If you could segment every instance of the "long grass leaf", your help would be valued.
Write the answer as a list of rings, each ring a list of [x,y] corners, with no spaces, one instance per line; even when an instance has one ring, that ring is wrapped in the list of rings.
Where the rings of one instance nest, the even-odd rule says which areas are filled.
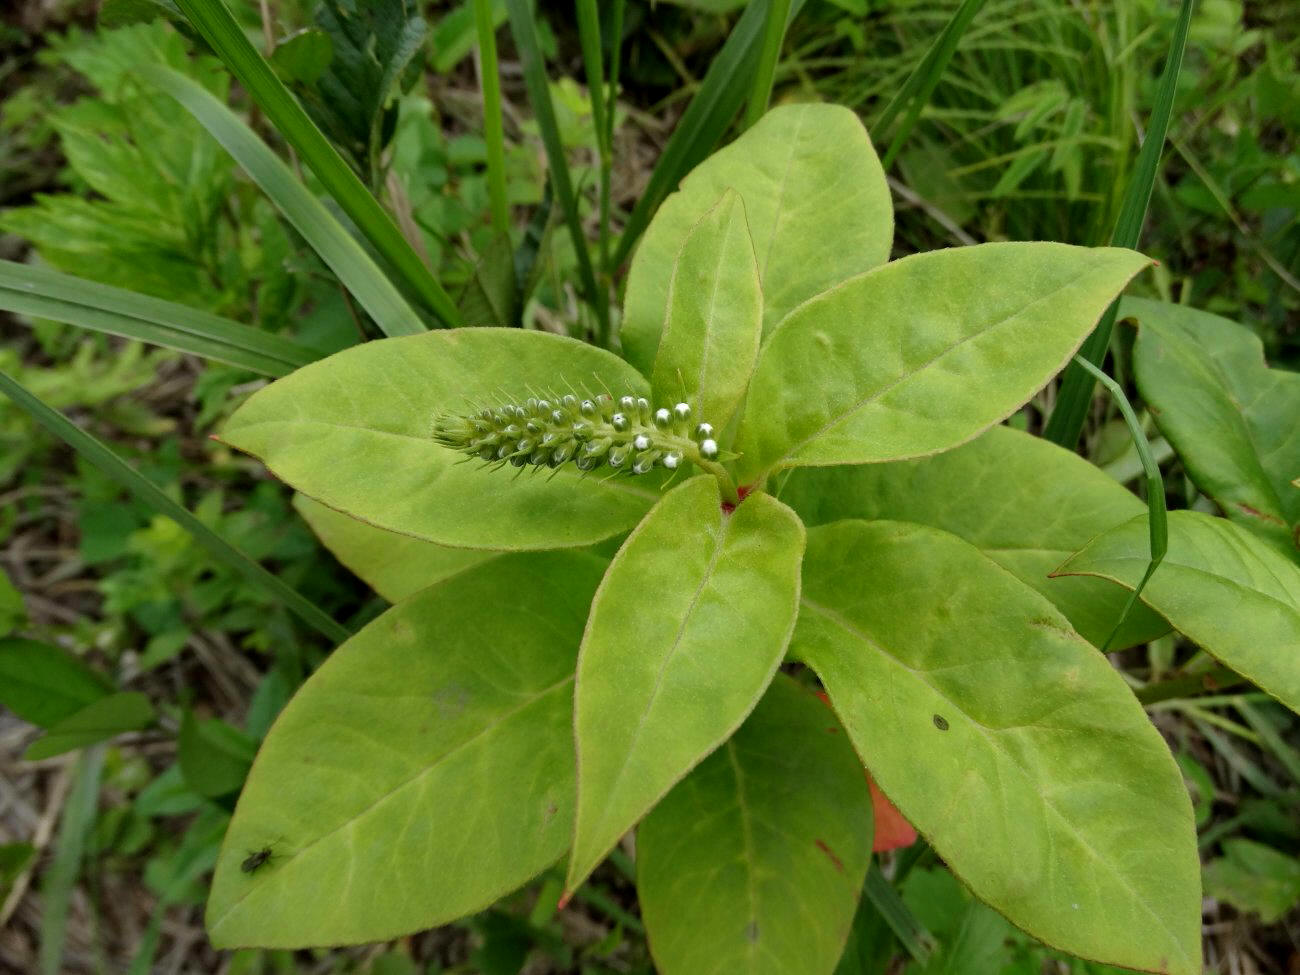
[[[1158,87],[1156,99],[1135,168],[1126,187],[1117,223],[1111,239],[1113,246],[1137,248],[1152,191],[1157,178],[1173,108],[1194,2],[1183,0]],[[1118,298],[1107,310],[1094,331],[1084,343],[1076,360],[1066,369],[1053,411],[1044,430],[1045,438],[1073,450],[1082,431],[1095,389],[1095,377],[1081,365],[1081,359],[1100,367],[1109,347],[1118,307]]]
[[[222,539],[197,518],[136,471],[101,441],[81,429],[4,373],[0,371],[0,390],[39,423],[70,446],[144,504],[175,521],[190,533],[196,542],[215,559],[240,574],[253,586],[266,592],[310,626],[332,640],[340,642],[350,637],[350,632],[295,590]]]
[[[461,320],[454,303],[403,236],[397,225],[320,131],[248,39],[220,0],[175,0],[178,7],[254,99],[287,142],[294,147],[333,198],[406,284],[445,325],[459,325]]]
[[[295,176],[291,170],[253,131],[217,98],[190,78],[162,65],[142,65],[136,70],[144,79],[172,97],[196,118],[241,166],[325,262],[387,336],[418,334],[426,330],[417,314],[362,247],[320,201]]]
[[[864,885],[863,894],[873,905],[910,956],[921,966],[926,966],[933,952],[936,941],[905,903],[884,875],[873,857]]]
[[[477,35],[480,57],[479,62],[484,118],[484,129],[490,208],[494,228],[499,235],[508,235],[510,228],[510,217],[506,190],[502,101],[495,33],[496,29],[492,0],[473,0]]]
[[[1140,459],[1146,479],[1149,535],[1149,559],[1147,567],[1137,587],[1131,592],[1114,627],[1100,649],[1105,653],[1126,620],[1140,595],[1166,554],[1168,545],[1167,511],[1163,478],[1140,422],[1120,385],[1097,366],[1077,355],[1074,362],[1104,386],[1114,399],[1127,426]]]
[[[94,825],[106,746],[98,745],[82,751],[71,771],[72,784],[63,806],[53,861],[46,872],[41,886],[42,904],[41,933],[38,961],[40,975],[58,975],[62,970],[71,897],[77,881],[88,840]]]
[[[663,199],[676,188],[681,179],[713,150],[731,125],[752,87],[761,51],[761,44],[771,0],[753,0],[738,20],[726,42],[713,60],[697,91],[666,144],[644,190],[627,221],[610,266],[617,267],[627,258]],[[793,0],[790,5],[789,22],[798,16],[806,0]]]
[[[742,126],[747,129],[757,122],[767,110],[773,87],[773,83],[789,18],[790,0],[770,0],[757,67]]]
[[[963,0],[917,66],[871,127],[883,137],[904,107],[908,111],[893,136],[882,162],[883,167],[888,170],[917,122],[923,109],[941,78],[960,40],[971,21],[984,5],[985,0]]]
[[[607,343],[609,332],[609,304],[607,295],[597,284],[557,121],[538,39],[533,13],[528,0],[506,0],[507,15],[523,69],[525,82],[546,153],[550,175],[556,197],[567,224],[578,263],[579,277],[588,302],[597,317],[597,339],[602,346]]]
[[[0,260],[0,310],[63,322],[74,326],[142,341],[247,369],[270,377],[280,377],[321,357],[325,354],[284,337],[269,333],[197,309],[44,268]]]

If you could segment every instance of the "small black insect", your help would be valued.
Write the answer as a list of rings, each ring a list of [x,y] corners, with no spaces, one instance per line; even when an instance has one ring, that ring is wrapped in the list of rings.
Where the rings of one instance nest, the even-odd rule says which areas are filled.
[[[248,855],[243,861],[241,865],[241,870],[245,873],[253,873],[268,862],[272,857],[272,852],[269,847],[265,847]]]
[[[936,714],[933,717],[933,722],[936,728],[941,731],[946,731],[950,727],[948,722],[942,715]]]

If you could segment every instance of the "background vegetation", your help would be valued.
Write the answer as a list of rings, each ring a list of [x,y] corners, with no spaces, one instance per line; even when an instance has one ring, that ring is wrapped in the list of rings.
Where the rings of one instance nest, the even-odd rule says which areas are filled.
[[[153,722],[84,751],[30,751],[40,719],[0,712],[0,971],[639,972],[650,968],[625,858],[616,857],[559,913],[557,874],[470,921],[384,946],[309,953],[214,953],[200,927],[207,875],[250,758],[277,711],[331,646],[276,601],[0,398],[0,636],[60,645],[85,665],[83,678],[142,696]],[[555,120],[542,119],[502,3],[494,6],[502,96],[504,186],[490,180],[474,5],[384,0],[364,19],[344,0],[230,4],[241,25],[387,211],[467,322],[512,322],[586,337],[614,333],[629,239],[618,236],[663,195],[656,166],[739,22],[739,3],[621,3],[619,86],[613,102],[589,98],[581,25],[572,5],[538,4],[538,40]],[[229,105],[318,191],[312,174],[202,42],[152,0],[19,0],[0,21],[0,255],[190,306],[332,351],[381,332],[375,321],[203,125],[139,75],[142,64],[167,65]],[[1178,7],[1155,0],[988,0],[979,8],[913,125],[890,104],[959,6],[931,0],[807,0],[789,29],[774,76],[774,100],[834,100],[860,112],[885,158],[899,219],[895,255],[991,239],[1109,240],[1151,111]],[[1141,249],[1162,263],[1140,289],[1242,322],[1260,335],[1271,365],[1300,370],[1300,26],[1291,0],[1202,0],[1197,7]],[[263,379],[248,371],[34,318],[0,315],[0,368],[118,451],[151,483],[344,624],[357,627],[385,605],[332,559],[293,510],[289,491],[208,435]],[[1252,693],[1227,693],[1152,702],[1152,718],[1174,746],[1195,800],[1206,866],[1205,947],[1208,971],[1300,971],[1300,732],[1289,713]],[[922,845],[880,858],[900,893],[866,896],[842,971],[1017,972],[1101,970],[1048,952],[969,897]],[[1100,398],[1089,417],[1083,451],[1120,481],[1136,481],[1142,471],[1119,416]],[[556,136],[567,162],[579,234],[593,244],[594,269],[585,268],[566,220],[565,188],[548,178],[546,135]],[[1169,637],[1115,659],[1153,679],[1176,672],[1188,649]],[[1176,506],[1208,507],[1149,425]],[[740,125],[728,116],[700,136],[696,160]],[[1037,431],[1052,397],[1049,389],[1015,421]],[[1128,379],[1121,330],[1114,372]]]

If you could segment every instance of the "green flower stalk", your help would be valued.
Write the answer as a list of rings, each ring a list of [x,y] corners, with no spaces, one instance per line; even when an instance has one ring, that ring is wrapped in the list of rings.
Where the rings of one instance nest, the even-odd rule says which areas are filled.
[[[552,398],[531,397],[524,403],[482,408],[472,413],[443,415],[435,424],[434,441],[489,464],[556,469],[569,462],[585,473],[607,466],[614,472],[643,475],[658,467],[675,472],[686,460],[715,475],[727,476],[718,461],[720,452],[710,423],[693,421],[691,406],[684,402],[655,409],[645,397],[598,395],[587,399],[570,394]]]

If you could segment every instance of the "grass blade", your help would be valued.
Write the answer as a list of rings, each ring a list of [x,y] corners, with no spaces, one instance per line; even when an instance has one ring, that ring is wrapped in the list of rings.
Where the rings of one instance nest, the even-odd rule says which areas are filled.
[[[152,64],[139,66],[138,73],[151,84],[177,100],[225,148],[326,263],[387,336],[418,334],[426,330],[420,318],[362,247],[266,144],[219,100],[199,84],[172,69]]]
[[[758,63],[742,127],[748,129],[759,120],[766,111],[770,100],[776,68],[789,19],[790,0],[770,0],[768,8]]]
[[[95,824],[98,797],[105,756],[105,745],[97,745],[82,752],[71,771],[72,785],[62,810],[55,854],[41,886],[42,902],[41,939],[39,950],[39,970],[42,975],[57,975],[62,969],[70,901],[80,870],[88,839]]]
[[[198,544],[215,559],[242,575],[251,585],[268,593],[307,624],[335,642],[341,642],[350,636],[349,631],[292,588],[219,537],[197,518],[136,471],[101,441],[79,428],[60,413],[47,405],[6,374],[0,371],[0,390],[39,423],[70,446],[144,504],[175,521],[189,532]]]
[[[247,369],[270,377],[279,377],[320,358],[325,354],[293,341],[197,309],[44,268],[0,260],[0,310],[63,322],[74,326],[142,341]]]
[[[1116,246],[1136,248],[1159,169],[1173,107],[1193,6],[1193,0],[1182,0],[1179,15],[1160,80],[1147,132],[1134,170],[1127,185],[1111,243]],[[1118,298],[1107,310],[1094,331],[1084,343],[1079,354],[1065,372],[1054,409],[1044,430],[1044,437],[1069,449],[1074,448],[1082,431],[1095,388],[1093,375],[1080,364],[1084,361],[1100,367],[1108,350],[1118,307]]]
[[[864,883],[863,894],[876,909],[907,952],[919,965],[926,966],[933,952],[935,939],[907,906],[881,871],[874,857]]]
[[[495,34],[496,30],[492,0],[473,0],[480,59],[480,82],[482,91],[488,184],[493,227],[499,235],[508,235],[510,228],[510,216],[506,190],[502,101]]]
[[[1166,501],[1163,479],[1141,425],[1121,386],[1098,367],[1077,354],[1073,360],[1085,372],[1102,384],[1112,395],[1126,423],[1141,461],[1146,479],[1149,531],[1150,558],[1147,568],[1138,585],[1131,593],[1114,627],[1100,649],[1105,653],[1129,615],[1142,591],[1167,553],[1168,535]]]
[[[725,134],[743,103],[758,68],[761,40],[772,0],[754,0],[745,9],[722,48],[712,62],[698,90],[669,138],[644,190],[626,224],[610,266],[616,267],[625,261],[659,205],[689,171],[709,154]],[[806,0],[791,0],[789,21],[797,17]]]
[[[258,104],[282,136],[292,145],[331,195],[380,254],[390,263],[405,283],[445,325],[460,325],[460,315],[451,299],[400,232],[392,217],[384,210],[317,127],[251,43],[220,0],[177,0],[177,6]]]
[[[961,38],[971,21],[983,6],[986,0],[964,0],[904,84],[890,101],[874,124],[872,128],[883,136],[905,106],[908,112],[893,137],[882,161],[883,167],[888,171],[905,141],[909,136],[953,55]]]
[[[607,296],[597,284],[585,235],[582,228],[575,194],[551,97],[543,59],[538,42],[534,17],[528,0],[506,0],[508,18],[522,64],[525,81],[546,153],[552,184],[568,227],[577,259],[582,287],[597,318],[597,342],[602,345],[607,344],[609,335],[609,302]]]

